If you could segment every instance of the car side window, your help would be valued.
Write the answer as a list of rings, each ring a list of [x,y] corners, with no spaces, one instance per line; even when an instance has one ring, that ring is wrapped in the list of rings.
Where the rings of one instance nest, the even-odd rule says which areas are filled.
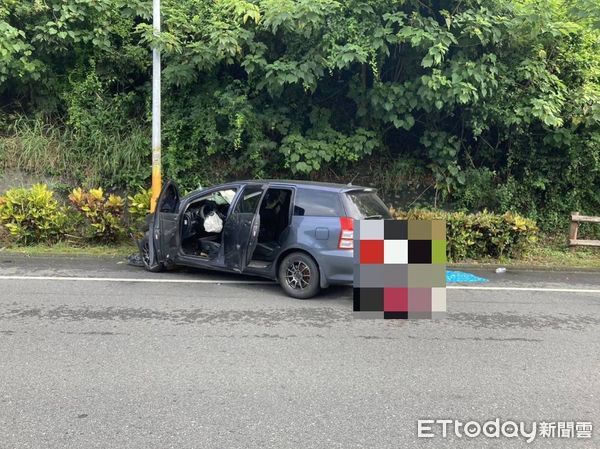
[[[255,213],[258,207],[260,200],[262,196],[263,190],[262,186],[247,186],[241,194],[242,195],[236,204],[234,212],[237,213]]]
[[[343,216],[342,208],[338,192],[322,191],[314,189],[305,189],[299,188],[296,193],[294,203],[294,215],[299,216]]]
[[[168,186],[163,194],[163,198],[161,199],[160,210],[161,213],[175,213],[179,204],[179,194],[176,187],[172,184]]]

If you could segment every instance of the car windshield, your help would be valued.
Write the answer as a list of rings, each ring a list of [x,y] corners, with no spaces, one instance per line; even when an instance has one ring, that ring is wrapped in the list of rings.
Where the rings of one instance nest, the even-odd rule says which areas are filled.
[[[389,211],[381,199],[377,196],[375,192],[369,191],[353,191],[345,193],[348,200],[349,214],[353,219],[388,219],[392,218]]]
[[[216,204],[221,205],[225,205],[223,204],[229,205],[232,201],[235,196],[235,190],[231,189],[227,190],[222,190],[214,193],[212,199]]]

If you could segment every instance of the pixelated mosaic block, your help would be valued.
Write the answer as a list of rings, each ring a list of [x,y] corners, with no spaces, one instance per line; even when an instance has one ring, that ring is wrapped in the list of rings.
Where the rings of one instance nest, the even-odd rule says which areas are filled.
[[[446,310],[446,226],[444,220],[361,220],[354,223],[354,295],[353,308],[355,318],[420,319],[443,318]]]

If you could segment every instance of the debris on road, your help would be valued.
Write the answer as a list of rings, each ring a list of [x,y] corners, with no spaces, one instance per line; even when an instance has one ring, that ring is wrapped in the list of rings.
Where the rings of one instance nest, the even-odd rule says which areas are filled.
[[[137,267],[144,267],[143,261],[139,253],[136,253],[132,254],[127,257],[127,261],[128,265],[134,266]]]
[[[446,270],[446,283],[478,283],[487,282],[488,280],[482,277],[467,272]]]

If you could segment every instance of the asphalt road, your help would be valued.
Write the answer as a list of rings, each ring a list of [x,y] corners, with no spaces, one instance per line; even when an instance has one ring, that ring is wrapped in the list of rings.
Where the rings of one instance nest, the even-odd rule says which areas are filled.
[[[340,287],[308,302],[290,299],[271,283],[250,283],[257,280],[213,273],[181,271],[154,275],[112,260],[25,258],[0,254],[0,448],[372,448],[517,447],[600,448],[600,273],[474,273],[491,278],[483,290],[455,288],[448,291],[448,317],[443,320],[385,321],[352,319],[351,290]],[[529,446],[522,438],[449,437],[417,438],[417,419],[446,419],[465,421],[593,421],[593,439],[536,438]]]

